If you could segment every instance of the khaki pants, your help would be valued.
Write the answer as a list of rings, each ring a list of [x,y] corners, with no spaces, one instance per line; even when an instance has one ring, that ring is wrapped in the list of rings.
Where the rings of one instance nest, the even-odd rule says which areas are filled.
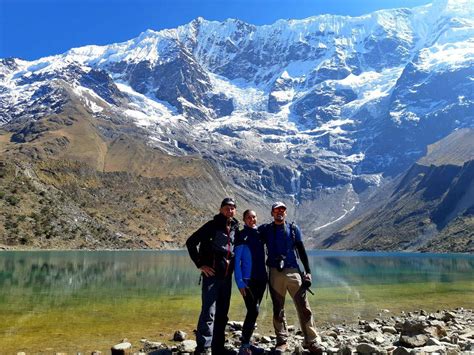
[[[284,269],[280,272],[275,268],[270,268],[270,292],[273,304],[273,323],[277,339],[277,344],[287,343],[288,333],[284,308],[286,291],[288,291],[294,302],[297,312],[301,329],[305,338],[305,344],[309,345],[316,340],[317,335],[312,314],[306,293],[301,286],[302,282],[301,276],[297,269],[292,268]]]

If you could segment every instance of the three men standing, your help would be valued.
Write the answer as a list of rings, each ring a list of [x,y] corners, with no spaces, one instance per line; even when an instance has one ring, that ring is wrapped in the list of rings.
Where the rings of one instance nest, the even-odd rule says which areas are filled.
[[[192,260],[201,271],[203,277],[202,292],[202,305],[197,328],[196,338],[197,346],[195,353],[207,353],[211,348],[213,354],[224,354],[225,330],[228,319],[228,313],[230,302],[234,256],[232,248],[235,236],[239,228],[238,223],[234,216],[236,212],[236,204],[234,199],[227,197],[222,201],[219,214],[204,225],[188,238],[186,245]],[[311,283],[311,272],[307,255],[302,240],[300,229],[295,225],[286,222],[287,212],[286,204],[277,202],[272,205],[271,214],[274,222],[260,226],[259,231],[263,241],[267,246],[267,265],[270,269],[269,283],[273,306],[273,322],[277,339],[276,352],[285,352],[288,348],[287,340],[288,333],[284,309],[286,291],[290,293],[296,307],[301,328],[305,338],[304,347],[308,349],[310,353],[322,353],[316,342],[317,335],[312,314],[306,294],[306,288],[303,283]],[[298,255],[303,265],[306,273],[302,276],[299,271],[297,259]]]

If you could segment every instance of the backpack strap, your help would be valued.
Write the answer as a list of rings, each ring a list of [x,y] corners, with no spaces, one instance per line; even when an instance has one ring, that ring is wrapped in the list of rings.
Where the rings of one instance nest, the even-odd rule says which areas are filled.
[[[296,226],[294,220],[290,225],[290,234],[293,242],[293,246],[297,259],[300,259],[299,253],[296,247]]]

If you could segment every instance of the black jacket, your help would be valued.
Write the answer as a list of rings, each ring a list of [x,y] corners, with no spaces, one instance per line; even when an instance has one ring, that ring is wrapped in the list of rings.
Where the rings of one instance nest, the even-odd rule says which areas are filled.
[[[231,220],[229,232],[227,234],[227,220],[224,215],[218,214],[211,220],[206,223],[189,237],[186,244],[190,257],[198,268],[204,265],[212,267],[215,271],[216,277],[225,277],[232,274],[234,265],[234,258],[233,247],[235,235],[239,227],[238,221],[234,218]]]

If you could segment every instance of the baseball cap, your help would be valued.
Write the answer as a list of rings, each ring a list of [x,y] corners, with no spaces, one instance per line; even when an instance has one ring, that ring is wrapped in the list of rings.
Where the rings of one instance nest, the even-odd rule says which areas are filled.
[[[226,197],[226,199],[225,197],[221,203],[221,208],[227,205],[231,205],[235,207],[236,207],[236,203],[234,199],[230,197]]]
[[[286,209],[287,209],[286,205],[282,202],[280,201],[275,202],[272,206],[272,211],[277,208],[282,207]]]

